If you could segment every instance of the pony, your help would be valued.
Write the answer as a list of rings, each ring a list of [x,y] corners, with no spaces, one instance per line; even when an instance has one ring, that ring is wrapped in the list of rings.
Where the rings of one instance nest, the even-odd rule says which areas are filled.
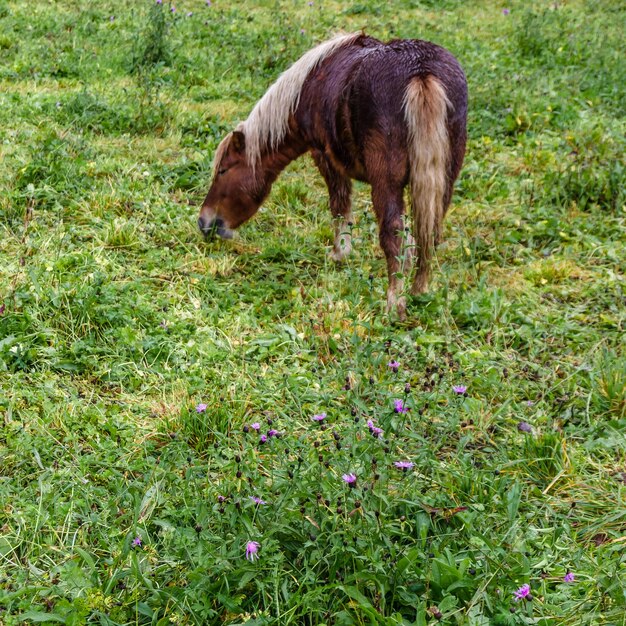
[[[407,317],[404,278],[414,257],[416,266],[410,293],[421,294],[428,290],[429,267],[434,246],[440,241],[443,219],[451,201],[453,185],[461,169],[466,147],[467,84],[464,72],[455,57],[444,48],[424,40],[395,40],[385,43],[362,33],[341,34],[308,51],[278,78],[243,121],[220,142],[214,157],[213,179],[199,213],[198,226],[206,238],[215,234],[230,239],[234,230],[256,213],[281,171],[292,161],[309,151],[328,188],[330,209],[335,223],[334,245],[330,255],[339,262],[351,251],[351,179],[370,183],[373,207],[379,227],[379,241],[386,258],[388,275],[387,312],[396,311],[400,319]],[[408,186],[412,216],[412,235],[404,225],[404,188]]]

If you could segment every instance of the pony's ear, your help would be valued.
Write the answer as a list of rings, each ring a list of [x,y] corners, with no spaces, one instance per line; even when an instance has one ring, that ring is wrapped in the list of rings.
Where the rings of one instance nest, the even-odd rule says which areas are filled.
[[[245,151],[245,136],[243,132],[236,130],[232,132],[232,136],[230,144],[236,153],[240,154]]]

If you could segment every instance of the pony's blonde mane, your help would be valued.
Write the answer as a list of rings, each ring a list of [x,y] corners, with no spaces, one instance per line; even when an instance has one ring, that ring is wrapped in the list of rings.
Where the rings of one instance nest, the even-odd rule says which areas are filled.
[[[213,162],[213,175],[216,175],[220,164],[223,157],[227,150],[230,141],[232,136],[232,131],[224,137],[218,146],[214,155]]]
[[[320,44],[306,53],[282,74],[257,103],[246,121],[239,124],[237,129],[245,134],[246,154],[249,164],[254,168],[258,163],[264,149],[275,149],[285,136],[288,128],[289,117],[297,108],[304,82],[311,71],[323,60],[340,47],[350,44],[359,37],[362,33],[351,33],[337,36]]]

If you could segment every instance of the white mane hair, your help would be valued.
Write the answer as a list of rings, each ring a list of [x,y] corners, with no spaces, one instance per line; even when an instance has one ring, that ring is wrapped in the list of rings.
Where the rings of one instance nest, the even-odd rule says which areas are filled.
[[[256,104],[246,121],[239,124],[236,130],[243,132],[245,139],[246,158],[253,169],[257,165],[264,149],[275,149],[287,133],[289,116],[295,111],[298,105],[303,85],[310,72],[324,59],[341,47],[350,44],[359,37],[362,33],[352,33],[337,36],[320,44],[307,52],[283,73]]]

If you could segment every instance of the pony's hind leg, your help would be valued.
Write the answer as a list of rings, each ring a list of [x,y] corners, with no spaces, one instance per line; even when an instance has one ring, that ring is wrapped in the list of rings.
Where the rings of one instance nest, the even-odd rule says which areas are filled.
[[[403,293],[404,287],[404,275],[410,268],[412,253],[412,237],[407,237],[407,246],[403,251],[404,213],[403,191],[401,186],[394,190],[385,185],[377,184],[372,184],[372,199],[379,226],[379,236],[380,244],[386,257],[389,283],[387,293],[387,312],[391,313],[395,310],[400,320],[404,320],[406,316],[406,299]]]
[[[330,209],[333,217],[335,233],[333,249],[329,256],[335,261],[340,262],[351,252],[351,231],[352,223],[351,200],[351,181],[337,170],[321,151],[315,150],[312,153],[314,160],[328,187]]]

